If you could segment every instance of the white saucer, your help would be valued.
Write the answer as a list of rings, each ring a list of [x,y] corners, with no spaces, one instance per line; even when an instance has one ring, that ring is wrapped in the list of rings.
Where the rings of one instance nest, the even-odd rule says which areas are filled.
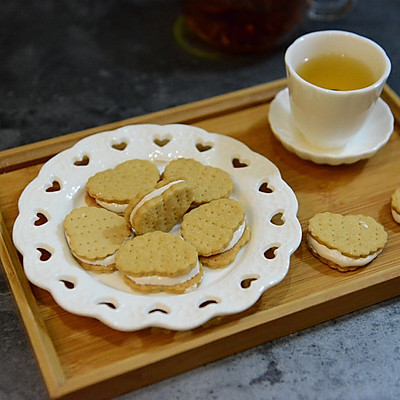
[[[275,136],[282,144],[286,149],[294,153],[303,159],[309,160],[319,164],[339,165],[340,164],[350,164],[360,160],[369,158],[375,154],[379,149],[387,143],[394,129],[394,118],[388,105],[381,99],[379,99],[372,112],[358,134],[344,147],[339,149],[331,150],[322,149],[306,141],[300,132],[294,125],[290,111],[289,92],[287,87],[279,92],[271,103],[269,113],[269,119],[272,130]]]

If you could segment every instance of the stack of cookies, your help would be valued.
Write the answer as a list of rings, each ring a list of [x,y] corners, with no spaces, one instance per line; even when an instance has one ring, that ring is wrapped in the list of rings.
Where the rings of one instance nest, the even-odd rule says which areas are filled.
[[[383,251],[388,239],[388,235],[384,227],[375,219],[370,216],[356,214],[344,215],[328,212],[322,212],[314,215],[309,221],[306,238],[306,244],[311,253],[321,261],[331,267],[341,272],[354,271],[369,264]],[[390,198],[390,210],[394,221],[400,224],[400,188],[397,188],[392,194]]]
[[[86,186],[86,201],[88,206],[72,210],[65,218],[64,231],[72,254],[84,268],[94,272],[104,273],[118,271],[132,290],[146,293],[159,292],[182,293],[195,289],[201,282],[204,272],[203,266],[214,268],[224,268],[234,261],[240,250],[250,240],[250,229],[245,220],[245,211],[241,203],[230,197],[235,186],[229,174],[221,169],[204,165],[192,159],[179,158],[170,162],[161,175],[156,165],[149,161],[136,159],[123,162],[114,168],[101,171],[88,179]],[[170,232],[178,226],[178,234]]]
[[[348,271],[352,271],[368,264],[376,258],[381,252],[387,240],[387,234],[382,225],[378,223],[375,219],[369,216],[359,215],[344,215],[327,212],[315,214],[309,221],[307,239],[307,245],[310,250],[319,260],[333,268],[343,272]]]

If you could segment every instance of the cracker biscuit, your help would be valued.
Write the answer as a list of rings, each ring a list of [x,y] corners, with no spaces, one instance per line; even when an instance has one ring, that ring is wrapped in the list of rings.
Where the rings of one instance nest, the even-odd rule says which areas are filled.
[[[233,199],[218,199],[202,205],[192,210],[188,213],[184,215],[181,227],[182,237],[194,245],[200,256],[207,257],[226,252],[236,245],[246,230],[245,215],[245,211],[241,203]],[[241,243],[245,244],[247,242],[246,238],[249,232],[248,226],[246,235]],[[236,250],[233,250],[229,255],[235,254]]]
[[[245,230],[242,236],[238,242],[231,249],[221,253],[207,257],[201,256],[199,258],[202,264],[208,267],[213,269],[222,268],[230,264],[234,261],[238,254],[240,250],[249,240],[251,235],[249,226],[246,224]]]
[[[64,229],[67,241],[72,254],[82,266],[84,268],[96,272],[111,272],[115,270],[115,254],[118,249],[131,235],[130,229],[124,218],[112,212],[102,208],[92,207],[82,207],[73,210],[67,215],[64,221]]]
[[[392,216],[395,221],[400,224],[400,188],[398,188],[391,196],[391,200],[390,204],[391,206],[391,210]]]
[[[193,205],[197,206],[198,205],[209,202],[216,199],[229,197],[233,190],[234,184],[229,174],[221,169],[214,167],[204,165],[193,159],[180,158],[170,162],[165,168],[162,178],[172,180],[183,179],[188,181],[194,188],[194,196]]]
[[[331,267],[336,269],[342,272],[354,270],[369,263],[380,254],[387,240],[387,234],[382,225],[378,223],[375,219],[369,216],[359,215],[344,215],[327,212],[317,214],[309,220],[307,236],[307,245],[312,254]]]
[[[89,196],[95,199],[96,203],[109,210],[114,212],[123,213],[129,201],[138,194],[153,188],[160,179],[160,175],[156,165],[147,160],[133,159],[119,164],[114,168],[101,171],[89,178],[86,185],[86,189]]]
[[[129,204],[125,211],[125,217],[137,234],[142,234],[153,231],[158,231],[169,232],[175,225],[179,223],[185,213],[189,208],[193,200],[193,188],[184,180],[173,181],[163,180],[158,183],[155,189],[147,193],[136,196]]]
[[[117,268],[124,276],[124,280],[132,289],[147,293],[163,291],[174,293],[182,293],[194,289],[200,284],[203,274],[203,270],[201,265],[198,260],[198,255],[196,249],[189,243],[177,236],[165,232],[155,231],[138,236],[126,242],[118,251],[116,257],[116,264]]]

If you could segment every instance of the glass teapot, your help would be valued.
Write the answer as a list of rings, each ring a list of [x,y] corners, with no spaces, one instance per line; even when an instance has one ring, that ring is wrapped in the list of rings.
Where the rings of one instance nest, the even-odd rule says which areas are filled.
[[[265,52],[288,40],[293,32],[306,17],[315,20],[332,20],[345,14],[352,6],[356,0],[214,0],[181,0],[183,18],[190,31],[201,40],[215,48],[233,53],[246,53]]]

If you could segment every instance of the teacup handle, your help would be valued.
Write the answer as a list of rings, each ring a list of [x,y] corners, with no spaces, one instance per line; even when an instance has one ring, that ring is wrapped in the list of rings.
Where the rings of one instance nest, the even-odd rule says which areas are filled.
[[[352,8],[356,1],[357,0],[308,0],[309,6],[308,14],[309,18],[313,20],[326,21],[333,20],[340,17],[344,15]]]

